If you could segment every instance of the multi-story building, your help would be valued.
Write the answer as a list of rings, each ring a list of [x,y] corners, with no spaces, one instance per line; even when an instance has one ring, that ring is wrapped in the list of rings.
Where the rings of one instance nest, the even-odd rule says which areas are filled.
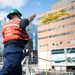
[[[38,59],[38,68],[41,69],[52,69],[50,70],[54,69],[54,67],[54,66],[58,66],[56,67],[55,68],[57,68],[59,66],[63,66],[63,69],[67,70],[66,66],[67,67],[69,68],[69,69],[75,66],[75,0],[59,0],[59,1],[53,4],[52,5],[52,9],[49,11],[42,14],[38,15],[38,57],[42,58],[43,59]],[[70,13],[70,15],[66,15],[62,17],[57,18],[59,19],[54,20],[49,23],[45,24],[44,25],[41,21],[45,14],[51,13],[55,14],[56,12],[61,11],[59,10]],[[46,61],[47,60],[49,61]]]
[[[5,18],[1,20],[0,21],[0,40],[1,38],[0,43],[0,47],[3,47],[2,40],[2,25],[6,22],[6,18]]]
[[[29,50],[35,50],[31,53],[29,60],[32,64],[37,64],[39,62],[37,61],[38,59],[37,59],[37,51],[38,49],[37,49],[37,25],[31,23],[29,26],[27,26],[26,30],[29,35],[30,39],[29,43],[25,46],[25,49],[29,49]],[[34,56],[34,55],[36,55]],[[36,57],[35,56],[36,56]]]
[[[32,46],[34,46],[30,49],[37,50],[37,25],[36,24],[32,24],[32,23],[28,26],[27,26],[26,30],[29,35],[29,36],[32,41]]]
[[[0,64],[2,64],[4,60],[3,53],[4,48],[3,45],[2,40],[3,42],[2,35],[2,25],[6,22],[6,18],[5,18],[1,20],[0,21]]]

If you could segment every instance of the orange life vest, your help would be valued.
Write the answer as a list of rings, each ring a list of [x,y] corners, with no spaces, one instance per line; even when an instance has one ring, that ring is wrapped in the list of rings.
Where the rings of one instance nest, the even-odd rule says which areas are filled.
[[[11,20],[5,24],[4,23],[2,31],[3,39],[3,43],[5,43],[12,40],[17,40],[21,39],[25,41],[26,45],[29,41],[29,37],[26,31],[23,31],[20,27],[20,21],[22,20],[18,19],[14,19],[12,20]]]

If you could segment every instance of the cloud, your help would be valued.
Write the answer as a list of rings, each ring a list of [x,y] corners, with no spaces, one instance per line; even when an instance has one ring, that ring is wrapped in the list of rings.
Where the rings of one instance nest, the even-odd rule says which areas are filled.
[[[1,20],[7,16],[7,12],[0,12],[0,20]]]
[[[33,4],[36,6],[40,6],[41,4],[42,3],[38,0],[34,0]]]
[[[0,8],[5,8],[10,7],[15,8],[19,8],[26,4],[27,2],[27,0],[0,0]]]

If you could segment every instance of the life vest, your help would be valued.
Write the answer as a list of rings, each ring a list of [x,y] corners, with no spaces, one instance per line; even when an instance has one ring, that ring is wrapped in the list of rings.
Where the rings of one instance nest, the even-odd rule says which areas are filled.
[[[3,39],[3,43],[7,43],[8,41],[15,40],[24,40],[26,45],[29,41],[29,37],[26,31],[23,31],[20,27],[20,21],[22,20],[18,19],[14,19],[12,20],[11,20],[5,24],[3,26],[2,31]]]

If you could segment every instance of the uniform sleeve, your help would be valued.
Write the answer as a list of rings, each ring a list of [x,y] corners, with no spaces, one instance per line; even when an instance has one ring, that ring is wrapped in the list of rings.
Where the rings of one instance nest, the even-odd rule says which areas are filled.
[[[21,23],[20,24],[22,29],[25,30],[26,28],[29,24],[29,20],[25,18],[23,19],[21,19]]]

